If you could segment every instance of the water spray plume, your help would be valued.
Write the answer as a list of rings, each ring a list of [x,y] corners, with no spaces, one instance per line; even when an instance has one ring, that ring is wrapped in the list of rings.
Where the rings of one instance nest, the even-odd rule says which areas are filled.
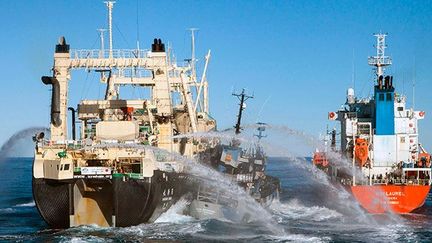
[[[244,209],[251,217],[251,221],[263,226],[275,235],[282,235],[286,234],[283,228],[279,226],[273,218],[272,214],[264,208],[242,188],[228,176],[203,164],[196,160],[188,158],[177,153],[172,153],[166,150],[151,146],[146,145],[128,144],[124,144],[123,147],[139,149],[150,150],[159,156],[163,156],[165,160],[179,163],[188,174],[195,176],[205,185],[214,188],[219,188],[224,193],[225,193],[239,202],[239,204],[245,205]],[[114,145],[106,144],[98,144],[90,147],[99,148],[103,147],[107,148]],[[185,137],[192,137],[192,133],[191,135]]]
[[[30,127],[19,131],[14,134],[1,146],[0,151],[0,161],[10,156],[10,153],[15,146],[16,148],[16,146],[20,140],[24,139],[28,139],[30,140],[32,136],[39,132],[44,132],[46,133],[50,131],[47,128],[43,127]]]
[[[325,185],[328,190],[337,196],[336,202],[338,206],[343,208],[348,214],[354,213],[356,219],[359,222],[378,225],[375,218],[365,212],[357,202],[353,201],[350,194],[341,186],[337,186],[329,180],[328,175],[314,166],[308,160],[292,154],[287,146],[279,146],[272,140],[271,142],[263,141],[260,143],[268,153],[279,156],[289,158],[291,164],[295,165],[298,168],[310,172],[312,179],[317,183]],[[312,151],[317,148],[323,150],[324,148],[322,141],[302,131],[296,130],[283,125],[271,125],[271,124],[266,127],[281,134],[287,135],[290,137],[297,138],[301,140],[304,145],[310,147]],[[210,138],[237,139],[246,144],[251,144],[253,139],[242,134],[236,136],[229,132],[210,132],[208,133],[198,133],[182,135],[180,137],[195,138]],[[349,173],[360,177],[362,174],[359,168],[352,169],[351,161],[342,157],[338,153],[331,151],[328,155],[332,162],[339,167],[344,169]],[[401,218],[393,214],[389,214],[390,221],[397,223],[401,223]],[[244,129],[254,129],[258,128],[258,125],[254,124],[244,125]]]

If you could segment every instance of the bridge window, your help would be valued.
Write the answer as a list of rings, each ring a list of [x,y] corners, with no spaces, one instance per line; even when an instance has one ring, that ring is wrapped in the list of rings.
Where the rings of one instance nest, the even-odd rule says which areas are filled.
[[[392,94],[391,93],[387,93],[386,96],[386,100],[388,101],[392,101]]]
[[[380,93],[382,94],[379,94],[379,101],[384,101],[384,94]]]

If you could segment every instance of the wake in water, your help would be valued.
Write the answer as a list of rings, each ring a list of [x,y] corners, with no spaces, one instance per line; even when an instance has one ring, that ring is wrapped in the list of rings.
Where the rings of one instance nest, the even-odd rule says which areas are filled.
[[[278,221],[280,223],[284,223],[280,221],[289,221],[285,223],[288,223],[292,220],[300,220],[320,222],[338,219],[342,219],[343,215],[335,210],[329,209],[325,207],[321,206],[316,206],[308,207],[303,204],[297,199],[293,199],[285,203],[280,202],[276,202],[272,204],[270,208],[275,216],[279,216]]]
[[[0,208],[0,213],[11,213],[16,212],[17,209],[22,208],[31,208],[36,206],[34,201],[30,201],[32,202],[24,203],[17,204],[11,207],[5,208]]]

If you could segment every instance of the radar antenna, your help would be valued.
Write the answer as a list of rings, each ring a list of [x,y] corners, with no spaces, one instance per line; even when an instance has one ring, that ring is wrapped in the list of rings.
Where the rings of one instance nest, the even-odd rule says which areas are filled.
[[[254,134],[254,136],[258,138],[258,142],[260,142],[262,138],[264,138],[268,136],[263,134],[265,132],[267,124],[262,122],[257,122],[258,128],[257,127],[258,134]]]
[[[377,77],[383,76],[384,72],[386,66],[388,66],[392,64],[392,60],[389,56],[385,56],[385,48],[387,47],[385,43],[385,37],[388,35],[386,34],[378,33],[380,34],[375,34],[373,35],[377,38],[376,51],[376,56],[372,56],[368,58],[368,64],[371,66],[375,66],[376,68],[376,73]]]

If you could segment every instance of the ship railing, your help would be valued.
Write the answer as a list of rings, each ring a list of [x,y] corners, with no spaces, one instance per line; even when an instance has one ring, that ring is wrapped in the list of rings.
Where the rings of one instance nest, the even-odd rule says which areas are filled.
[[[207,192],[202,191],[198,191],[197,199],[200,201],[204,201],[212,203],[217,203],[218,200],[217,193]]]
[[[126,68],[118,71],[117,75],[120,77],[127,78],[136,78],[147,77],[151,77],[152,75],[151,71],[141,68]]]
[[[57,141],[45,140],[45,139],[39,142],[38,141],[38,146],[42,148],[49,147],[49,148],[53,148],[66,149],[66,148],[71,149],[79,149],[83,147],[84,143],[84,141],[80,140],[71,140]]]
[[[346,114],[347,118],[357,118],[357,112],[347,112]]]
[[[386,65],[391,65],[392,61],[390,57],[386,56],[371,56],[373,57],[368,57],[368,64],[371,65],[379,65],[377,64]]]
[[[231,206],[235,206],[237,205],[237,201],[228,195],[220,191],[208,189],[209,188],[205,188],[201,190],[201,186],[200,188],[199,186],[197,196],[197,200],[212,203],[218,204]]]
[[[118,148],[123,148],[127,149],[131,148],[136,149],[144,149],[144,145],[142,145],[140,140],[123,141],[113,140],[93,140],[86,139],[82,140],[67,140],[59,141],[43,140],[38,142],[37,145],[38,147],[43,148],[75,149],[80,149],[85,147],[104,148],[109,148],[113,147]],[[155,156],[158,162],[176,162],[175,156],[167,155],[165,153],[157,151],[155,152]]]
[[[431,184],[431,180],[429,179],[375,179],[373,180],[372,181],[372,185],[429,185]]]
[[[233,176],[233,179],[237,182],[252,182],[253,180],[253,174],[237,174]]]
[[[110,50],[90,49],[74,49],[70,51],[71,57],[71,59],[105,59],[114,58],[118,59],[123,58],[145,58],[148,56],[149,50],[145,49],[144,50],[132,49],[116,49],[112,50],[112,53]]]
[[[406,180],[405,184],[408,185],[430,185],[430,179],[406,179],[405,182]]]

